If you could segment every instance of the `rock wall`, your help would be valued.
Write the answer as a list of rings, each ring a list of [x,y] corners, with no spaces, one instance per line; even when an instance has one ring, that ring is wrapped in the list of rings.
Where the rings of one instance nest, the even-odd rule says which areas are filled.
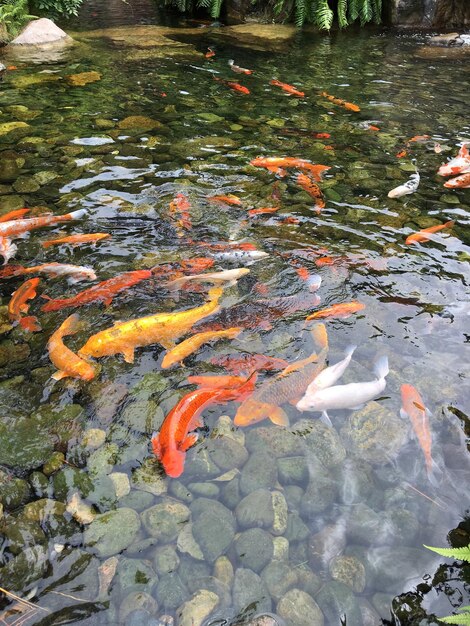
[[[386,0],[384,7],[385,14],[388,22],[394,25],[399,26],[448,29],[455,28],[464,28],[470,26],[470,0]]]

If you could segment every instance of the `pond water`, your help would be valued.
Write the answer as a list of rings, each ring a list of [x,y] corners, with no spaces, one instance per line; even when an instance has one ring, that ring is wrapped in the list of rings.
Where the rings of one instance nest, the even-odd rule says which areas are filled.
[[[7,304],[25,278],[13,277],[1,281],[0,486],[0,586],[33,604],[19,604],[11,596],[0,598],[3,624],[56,624],[256,624],[321,625],[430,624],[468,602],[468,573],[422,547],[437,546],[468,545],[469,413],[469,189],[445,189],[436,169],[470,139],[465,60],[424,57],[422,36],[379,33],[320,36],[305,33],[285,42],[259,41],[253,49],[201,28],[171,43],[155,27],[127,28],[104,38],[101,33],[80,33],[81,45],[66,53],[28,59],[5,57],[10,69],[0,90],[0,214],[27,206],[35,215],[87,209],[81,221],[37,230],[20,240],[12,263],[27,266],[56,262],[91,266],[101,281],[123,272],[172,263],[116,296],[112,302],[44,312],[42,298],[29,301],[43,331],[30,333],[8,321]],[[282,427],[269,420],[234,427],[235,401],[205,409],[197,443],[187,450],[183,475],[167,478],[149,443],[180,398],[196,388],[186,380],[190,374],[230,374],[211,359],[260,353],[293,363],[319,350],[305,317],[330,305],[358,300],[366,307],[348,317],[326,317],[330,366],[340,360],[350,345],[358,346],[339,384],[375,380],[374,361],[387,355],[390,369],[385,388],[361,409],[329,411],[332,427],[321,422],[319,412],[299,412],[291,402],[281,403],[291,425]],[[165,351],[159,343],[137,349],[133,364],[116,355],[98,359],[100,372],[89,382],[68,378],[55,382],[47,348],[48,338],[71,313],[78,312],[82,326],[63,342],[76,352],[90,336],[120,321],[200,306],[207,298],[207,285],[168,290],[165,283],[185,261],[199,257],[212,272],[245,266],[250,272],[225,287],[219,303],[224,310],[242,304],[220,320],[243,329],[236,338],[206,345],[169,370],[160,367]],[[294,157],[329,166],[320,183],[326,206],[320,210],[297,182],[298,168],[276,173],[249,164],[257,156]],[[418,432],[429,419],[434,475],[427,474],[424,454],[410,420],[400,417],[402,383],[415,386],[431,415],[414,422]],[[98,281],[68,285],[65,279],[42,276],[37,292],[52,298],[70,297]],[[94,247],[41,246],[44,241],[68,234],[111,233]],[[420,244],[405,245],[408,234],[452,220],[456,223]],[[407,181],[417,168],[422,178],[417,192],[394,200],[387,191]],[[269,255],[256,261],[229,246],[246,242]],[[290,96],[269,82],[274,78],[298,87],[306,97]],[[322,90],[360,107],[357,113],[320,96]],[[233,194],[241,199],[238,205],[209,201],[208,197]],[[77,86],[68,76],[97,71],[88,84]],[[251,94],[238,93],[213,77],[242,83]],[[275,378],[276,371],[259,371],[257,386]],[[273,214],[249,215],[250,208],[279,207]],[[230,59],[253,75],[234,74],[227,65]],[[294,401],[306,390],[302,385],[288,395]],[[210,60],[203,56],[210,44],[217,54]]]

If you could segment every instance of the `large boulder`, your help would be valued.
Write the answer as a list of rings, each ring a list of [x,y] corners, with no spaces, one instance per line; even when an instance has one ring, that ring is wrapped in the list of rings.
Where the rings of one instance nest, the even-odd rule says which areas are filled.
[[[12,46],[28,46],[45,47],[52,46],[65,46],[73,44],[72,38],[50,20],[46,18],[40,18],[29,23],[23,30],[10,44]]]

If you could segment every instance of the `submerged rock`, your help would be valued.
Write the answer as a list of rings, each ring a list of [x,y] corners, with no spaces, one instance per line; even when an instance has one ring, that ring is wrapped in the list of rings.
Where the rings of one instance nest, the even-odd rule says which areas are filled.
[[[362,618],[357,599],[351,589],[343,583],[334,581],[326,584],[315,597],[329,624],[340,624],[342,620],[349,626],[362,626]]]
[[[322,612],[317,603],[306,593],[298,589],[291,589],[279,601],[277,607],[277,613],[291,626],[323,626],[324,620]]]
[[[178,621],[179,626],[201,626],[206,618],[213,612],[219,603],[219,597],[213,592],[206,589],[197,590],[192,597],[177,609]]]
[[[235,542],[235,551],[242,566],[250,569],[255,572],[259,573],[272,559],[274,549],[272,539],[269,533],[259,528],[252,528],[240,534]]]
[[[66,78],[67,83],[72,86],[84,86],[90,83],[96,82],[101,80],[101,74],[95,71],[90,71],[88,72],[84,72],[77,74],[68,75]]]
[[[162,502],[148,509],[141,514],[142,522],[149,535],[158,539],[163,543],[168,543],[175,540],[182,528],[182,525],[189,521],[190,517],[190,509],[181,503],[169,498],[165,498]]]
[[[116,510],[97,516],[84,533],[84,543],[90,547],[101,557],[106,557],[118,554],[129,546],[134,540],[140,528],[140,520],[138,514],[134,511],[128,508],[118,508]]]
[[[260,577],[255,573],[248,569],[238,568],[235,573],[232,595],[234,608],[237,612],[241,612],[254,605],[256,612],[271,610],[271,599],[267,587]]]
[[[235,534],[235,523],[234,518],[230,510],[217,501],[204,498],[199,498],[191,504],[191,509],[193,516],[193,535],[197,543],[200,547],[206,560],[213,563],[219,556],[223,555],[231,544]]]
[[[245,23],[226,27],[222,29],[214,30],[211,34],[214,39],[219,39],[239,46],[257,50],[279,51],[284,50],[294,37],[296,33],[295,27],[290,25],[278,24]]]

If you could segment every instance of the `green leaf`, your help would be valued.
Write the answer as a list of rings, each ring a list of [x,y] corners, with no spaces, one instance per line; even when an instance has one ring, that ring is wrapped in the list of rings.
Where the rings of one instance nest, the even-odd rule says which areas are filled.
[[[337,9],[338,23],[340,28],[344,28],[348,26],[347,13],[347,0],[338,0]]]
[[[307,14],[307,8],[304,0],[296,0],[295,5],[295,22],[296,26],[300,28],[304,24]]]
[[[382,20],[382,0],[372,0],[373,21],[377,24],[380,24]]]
[[[438,620],[447,624],[452,624],[462,626],[470,626],[470,613],[466,613],[459,615],[455,615],[444,617],[437,618]]]
[[[328,4],[328,0],[318,0],[317,7],[315,11],[315,23],[320,29],[325,30],[330,30],[333,20],[334,15]]]
[[[426,548],[435,552],[440,555],[448,558],[452,558],[456,559],[463,560],[470,562],[470,544],[463,548],[439,548],[428,546],[423,544]]]
[[[372,9],[371,5],[370,0],[362,0],[362,4],[360,8],[360,18],[361,26],[363,26],[367,23],[371,21],[373,17]]]
[[[349,23],[353,22],[358,18],[359,14],[359,0],[349,0],[348,5],[348,11],[349,17],[348,19]]]

